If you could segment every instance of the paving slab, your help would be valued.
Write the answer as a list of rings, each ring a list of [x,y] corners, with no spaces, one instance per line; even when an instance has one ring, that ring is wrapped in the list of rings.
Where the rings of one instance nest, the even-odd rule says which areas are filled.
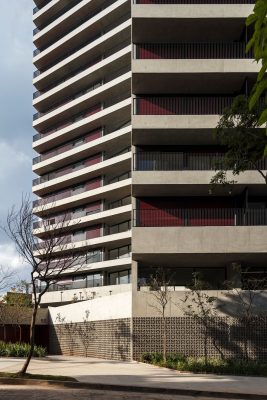
[[[138,387],[161,388],[167,389],[205,391],[229,393],[236,393],[262,395],[266,395],[267,400],[267,379],[259,377],[248,377],[240,376],[187,374],[150,365],[136,362],[126,362],[91,358],[56,356],[50,356],[45,358],[32,360],[28,372],[38,374],[62,375],[75,377],[79,382],[89,383]],[[23,360],[14,358],[0,358],[0,371],[13,372],[17,372],[23,363]]]

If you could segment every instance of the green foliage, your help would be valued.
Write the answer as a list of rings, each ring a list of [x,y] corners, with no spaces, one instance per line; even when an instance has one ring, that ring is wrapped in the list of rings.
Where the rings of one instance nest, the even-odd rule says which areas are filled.
[[[252,47],[254,52],[254,57],[256,61],[261,63],[261,68],[259,72],[257,77],[257,81],[252,91],[249,105],[252,110],[258,102],[261,96],[265,96],[265,110],[260,114],[259,122],[261,125],[267,122],[267,111],[266,107],[267,103],[267,80],[266,76],[267,66],[267,4],[266,0],[257,0],[252,13],[247,19],[246,24],[248,26],[254,25],[254,31],[252,37],[249,41],[247,45],[247,51],[249,51]],[[267,145],[265,149],[265,155],[266,153]]]
[[[0,341],[0,357],[27,357],[28,353],[29,355],[30,345],[25,343],[8,343]],[[33,355],[35,357],[44,357],[47,355],[47,351],[44,347],[38,346],[34,346]]]
[[[142,362],[165,367],[181,371],[200,373],[232,374],[235,375],[260,376],[267,376],[267,363],[257,361],[249,360],[227,359],[209,359],[207,360],[203,357],[187,357],[180,354],[176,354],[168,356],[165,363],[164,363],[162,355],[159,353],[144,353],[141,358]]]
[[[259,172],[267,184],[267,178],[263,171],[259,168],[259,161],[263,159],[264,150],[267,143],[267,138],[264,130],[260,128],[259,120],[264,106],[258,104],[252,109],[249,108],[249,102],[245,95],[240,95],[235,98],[231,106],[225,109],[219,121],[215,131],[216,138],[221,145],[225,146],[226,150],[222,163],[218,163],[214,165],[214,169],[217,170],[211,181],[212,186],[219,184],[230,185],[235,184],[234,180],[227,180],[227,176],[226,171],[233,170],[233,175],[237,175],[253,167]]]

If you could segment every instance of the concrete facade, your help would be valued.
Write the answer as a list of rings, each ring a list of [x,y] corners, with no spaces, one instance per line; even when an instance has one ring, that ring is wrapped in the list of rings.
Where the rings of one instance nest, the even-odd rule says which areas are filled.
[[[36,1],[33,19],[36,26],[33,38],[35,46],[33,61],[35,66],[33,104],[36,110],[32,123],[36,131],[32,146],[36,154],[33,163],[33,171],[37,176],[33,181],[33,213],[38,217],[33,229],[42,244],[48,232],[59,234],[58,223],[64,218],[63,230],[67,231],[65,248],[55,248],[52,255],[56,260],[69,257],[70,252],[81,255],[84,261],[80,267],[67,269],[44,296],[42,306],[50,306],[52,347],[54,352],[67,352],[66,336],[61,344],[60,328],[56,322],[57,313],[64,312],[68,321],[82,325],[85,311],[90,311],[90,320],[95,324],[97,336],[89,355],[97,357],[102,337],[104,345],[100,355],[124,359],[139,358],[149,340],[141,341],[142,329],[152,332],[151,342],[160,343],[156,332],[159,316],[149,308],[149,279],[160,268],[173,271],[173,299],[182,297],[195,272],[201,273],[219,299],[223,298],[224,282],[232,277],[235,264],[239,266],[238,285],[242,288],[247,277],[266,277],[267,246],[265,242],[267,221],[267,189],[263,178],[254,167],[236,177],[228,170],[227,179],[236,181],[230,188],[220,184],[213,193],[210,184],[216,164],[222,160],[226,149],[214,138],[214,130],[224,109],[240,94],[247,95],[255,81],[259,67],[245,48],[251,33],[245,26],[245,20],[253,8],[253,0],[223,1],[206,4],[193,0],[186,4],[182,1],[110,0]],[[174,334],[177,324],[185,324],[180,330],[180,339],[188,330],[183,314],[175,307],[167,312],[171,327],[170,339]],[[228,307],[220,318],[234,318]],[[183,351],[183,346],[170,345],[171,351]],[[196,336],[192,335],[193,342],[200,329],[190,321]],[[267,163],[263,160],[259,169],[266,173]],[[81,340],[76,348],[76,354],[82,354]],[[111,350],[118,336],[117,351]]]

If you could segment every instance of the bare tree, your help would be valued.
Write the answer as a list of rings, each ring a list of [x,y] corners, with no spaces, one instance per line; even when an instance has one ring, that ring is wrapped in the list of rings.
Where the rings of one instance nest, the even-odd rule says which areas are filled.
[[[156,270],[155,274],[151,276],[149,284],[150,286],[150,293],[154,300],[153,303],[149,303],[149,306],[155,309],[157,313],[161,316],[162,320],[162,349],[163,361],[166,362],[167,348],[167,329],[166,312],[166,308],[170,300],[171,300],[170,291],[171,282],[170,277],[167,276],[168,272],[165,268],[161,267]]]
[[[51,286],[56,283],[64,272],[71,269],[72,273],[76,271],[82,266],[83,258],[75,249],[75,245],[66,240],[71,229],[70,222],[66,216],[64,216],[58,220],[55,219],[52,224],[48,217],[43,219],[39,230],[42,237],[42,242],[37,238],[33,231],[33,227],[34,217],[32,212],[32,208],[29,196],[23,196],[21,203],[18,209],[13,206],[7,215],[6,225],[1,228],[14,243],[18,252],[24,262],[31,266],[31,276],[32,300],[33,304],[30,331],[30,350],[27,358],[19,374],[20,375],[25,374],[32,358],[35,341],[35,329],[37,313],[39,307],[43,296]],[[40,206],[39,212],[43,217],[47,216],[46,211],[46,206]]]
[[[260,327],[261,321],[265,319],[267,315],[267,308],[265,295],[267,286],[267,279],[264,275],[258,274],[253,274],[249,271],[245,269],[243,271],[239,264],[233,265],[234,279],[225,281],[225,285],[227,289],[227,296],[235,307],[234,315],[239,314],[239,320],[242,324],[246,333],[244,343],[244,353],[246,359],[249,360],[249,337],[256,337],[257,332]],[[237,281],[237,275],[241,278],[239,283]]]
[[[82,323],[77,324],[76,329],[77,327],[77,333],[83,345],[85,351],[85,355],[87,358],[88,354],[88,350],[95,333],[95,327],[93,322],[89,320],[89,316],[90,314],[89,310],[85,310],[85,316]]]
[[[95,327],[93,322],[88,319],[90,314],[89,310],[85,310],[85,316],[82,322],[78,322],[74,323],[71,321],[67,322],[66,317],[62,317],[60,313],[58,313],[56,318],[56,322],[58,322],[58,333],[61,341],[63,341],[66,337],[70,355],[73,355],[73,351],[75,344],[77,344],[75,339],[79,338],[84,348],[86,358],[88,355],[88,350],[91,342],[95,334]]]
[[[213,296],[210,296],[207,292],[210,288],[209,284],[204,281],[200,273],[196,272],[197,273],[193,273],[193,278],[191,283],[187,286],[189,290],[185,294],[184,298],[181,299],[182,305],[182,309],[185,315],[190,317],[194,319],[201,325],[203,329],[204,341],[204,353],[205,363],[207,366],[208,360],[208,340],[210,328],[214,318],[217,314],[215,302],[217,301],[217,298]],[[213,343],[220,354],[223,359],[223,354],[217,345],[215,340],[213,340]]]
[[[14,271],[13,271],[9,268],[1,266],[0,267],[0,293],[5,290],[12,285],[12,284],[14,277]]]

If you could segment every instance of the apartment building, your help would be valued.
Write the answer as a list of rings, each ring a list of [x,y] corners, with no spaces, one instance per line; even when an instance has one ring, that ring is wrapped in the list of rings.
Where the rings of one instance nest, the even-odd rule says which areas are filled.
[[[33,38],[36,47],[33,60],[36,69],[33,80],[36,91],[33,96],[33,104],[37,112],[32,123],[37,133],[33,139],[33,148],[39,155],[33,159],[33,172],[39,176],[33,181],[33,192],[37,197],[33,204],[33,212],[39,218],[34,227],[37,236],[43,239],[42,218],[49,209],[51,226],[63,216],[71,222],[72,231],[65,240],[86,257],[82,269],[74,274],[66,272],[44,297],[43,304],[56,306],[82,300],[98,301],[98,312],[102,300],[106,305],[101,320],[124,321],[124,338],[142,331],[140,324],[154,315],[144,296],[151,273],[158,267],[172,268],[174,289],[181,293],[192,277],[192,272],[199,271],[215,291],[221,289],[222,283],[233,276],[234,265],[240,265],[244,274],[265,274],[267,250],[266,241],[267,206],[266,185],[258,171],[252,168],[234,178],[238,182],[229,190],[221,186],[212,194],[209,186],[215,163],[222,160],[225,149],[215,140],[213,132],[220,115],[238,94],[248,94],[259,68],[245,48],[249,34],[244,21],[253,9],[254,0],[45,0],[36,0],[33,18],[36,27]],[[125,357],[134,356],[135,351],[130,343]],[[113,300],[115,305],[110,316],[105,309]],[[266,170],[265,162],[259,168]],[[242,285],[242,274],[238,278]]]

